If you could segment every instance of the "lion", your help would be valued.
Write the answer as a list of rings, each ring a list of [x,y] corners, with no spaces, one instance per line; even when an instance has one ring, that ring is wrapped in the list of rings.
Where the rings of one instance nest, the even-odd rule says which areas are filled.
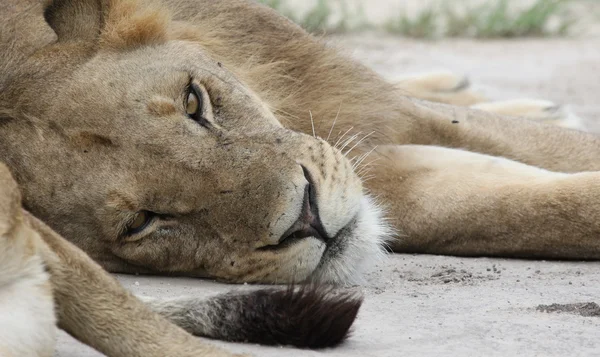
[[[597,259],[598,176],[600,141],[595,135],[533,120],[496,114],[520,115],[521,110],[505,103],[484,111],[468,107],[480,101],[456,103],[448,97],[433,103],[426,92],[408,97],[402,87],[391,83],[264,6],[247,0],[30,0],[2,3],[0,107],[5,114],[0,119],[0,159],[11,171],[23,195],[23,208],[78,247],[108,272],[181,275],[238,283],[281,284],[314,281],[344,285],[360,283],[363,272],[384,260],[386,251],[471,256],[559,259]],[[192,334],[206,335],[203,308],[192,303],[149,303],[151,307]],[[526,103],[530,112],[552,113],[554,106]],[[463,85],[450,90],[460,95]],[[67,318],[58,314],[59,325]]]

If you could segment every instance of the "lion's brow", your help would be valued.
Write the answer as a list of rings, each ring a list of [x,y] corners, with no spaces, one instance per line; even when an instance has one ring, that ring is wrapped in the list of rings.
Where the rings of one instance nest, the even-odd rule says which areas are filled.
[[[157,116],[167,116],[176,114],[177,110],[173,101],[169,99],[160,97],[155,97],[150,100],[147,105],[147,109],[150,114]]]

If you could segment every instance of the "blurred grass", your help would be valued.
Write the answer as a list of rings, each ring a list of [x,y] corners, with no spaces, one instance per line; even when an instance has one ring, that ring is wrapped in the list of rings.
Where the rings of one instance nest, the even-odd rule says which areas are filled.
[[[313,33],[334,32],[336,33],[354,31],[367,28],[368,27],[365,15],[362,6],[351,8],[345,0],[318,0],[314,7],[310,9],[304,14],[299,14],[291,8],[289,0],[257,0],[262,3],[276,10],[301,26],[308,31]]]
[[[318,33],[346,32],[364,29],[381,29],[391,33],[409,37],[430,39],[448,37],[494,38],[535,37],[562,36],[568,35],[575,24],[575,18],[569,13],[568,4],[569,0],[537,0],[529,6],[517,6],[522,0],[494,0],[478,6],[469,6],[454,1],[440,0],[422,9],[418,13],[410,15],[403,11],[387,20],[383,25],[375,25],[368,22],[362,8],[350,8],[346,0],[318,0],[314,7],[301,15],[294,11],[289,3],[293,0],[258,0],[278,11],[303,27],[309,32]]]
[[[412,19],[405,14],[401,14],[387,23],[385,28],[390,32],[418,38],[451,37],[495,38],[567,36],[575,23],[575,18],[569,14],[566,0],[538,0],[529,6],[514,11],[510,0],[498,0],[493,2],[471,7],[451,5],[446,2],[423,9]]]

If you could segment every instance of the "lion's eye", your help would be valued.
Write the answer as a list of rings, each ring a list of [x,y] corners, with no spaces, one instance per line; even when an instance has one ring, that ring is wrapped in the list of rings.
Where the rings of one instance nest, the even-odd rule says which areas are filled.
[[[142,231],[149,225],[152,220],[153,216],[150,212],[146,211],[139,211],[135,216],[130,222],[127,226],[127,234],[129,235],[138,233]]]
[[[201,91],[196,85],[192,84],[187,95],[185,104],[186,110],[186,114],[192,119],[196,121],[200,121],[202,117],[203,105],[202,95]]]

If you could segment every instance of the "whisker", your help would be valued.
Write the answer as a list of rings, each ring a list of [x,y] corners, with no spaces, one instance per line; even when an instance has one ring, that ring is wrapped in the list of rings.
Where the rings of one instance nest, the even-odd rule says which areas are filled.
[[[359,156],[360,160],[356,162],[357,167],[361,163],[372,153],[377,149],[377,145],[370,150],[362,155]]]
[[[375,162],[379,160],[379,158],[375,159],[365,165],[358,170],[357,175],[362,175],[362,174],[370,172],[373,167]]]
[[[366,168],[368,169],[364,169],[358,172],[357,171],[357,176],[361,177],[361,178],[368,174],[371,174],[372,172],[371,168]]]
[[[373,179],[374,177],[375,179],[375,175],[371,175],[364,177],[360,177],[362,183],[368,182],[369,181]]]
[[[376,166],[374,164],[382,158],[376,158],[372,160],[366,164],[361,167],[363,168],[367,168],[372,166]]]
[[[361,155],[356,156],[351,159],[350,160],[351,165],[352,163],[352,168],[355,169],[359,162],[362,162],[367,154],[366,153]]]
[[[343,152],[343,150],[359,136],[363,132],[360,132],[347,139],[339,150]],[[346,154],[344,154],[342,155],[346,156]]]
[[[291,113],[282,109],[279,108],[272,111],[275,113],[280,113],[287,117],[298,120],[300,120],[300,118],[298,115],[294,115]]]
[[[334,148],[338,148],[337,147],[340,142],[354,127],[350,127],[341,137],[339,137],[334,146]]]
[[[341,108],[341,103],[340,105],[337,112],[336,116],[333,122],[332,127],[331,127],[326,140],[324,141],[329,142],[329,139],[334,128],[337,120],[339,116]]]
[[[356,171],[356,174],[359,176],[363,175],[367,173],[371,172],[372,167],[361,167],[360,170]]]
[[[309,109],[309,113],[311,122],[313,137],[316,138],[316,136],[314,122],[312,113]]]
[[[347,151],[345,155],[347,156],[351,151],[359,145],[366,139],[375,132],[373,131],[366,135],[361,139],[353,146]]]
[[[358,167],[359,167],[362,162],[378,147],[376,146],[374,147],[366,153],[358,157],[360,158],[353,164],[353,168],[354,170]],[[376,158],[374,161],[377,160]]]

